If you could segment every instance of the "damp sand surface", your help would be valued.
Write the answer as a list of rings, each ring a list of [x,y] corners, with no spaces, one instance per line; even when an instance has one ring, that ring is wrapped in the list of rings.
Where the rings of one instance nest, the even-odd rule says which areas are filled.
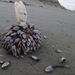
[[[62,56],[64,56],[67,60],[64,64],[70,65],[72,67],[68,69],[64,69],[62,68],[54,70],[54,71],[51,75],[75,75],[75,12],[73,12],[66,10],[61,9],[54,6],[49,6],[51,5],[44,4],[41,2],[37,0],[24,0],[25,2],[34,5],[32,6],[26,6],[27,11],[28,15],[28,20],[33,24],[35,24],[35,27],[39,29],[42,33],[42,38],[44,35],[48,37],[45,39],[41,39],[43,40],[43,44],[40,49],[35,52],[34,52],[31,54],[26,55],[24,58],[17,59],[11,55],[7,54],[5,50],[3,49],[1,45],[0,46],[0,54],[2,54],[2,57],[0,57],[0,62],[1,60],[6,61],[11,61],[11,65],[5,69],[4,70],[0,68],[0,75],[25,75],[23,74],[32,75],[50,75],[50,74],[51,73],[46,73],[44,70],[47,66],[52,65],[61,64],[58,61],[58,59]],[[17,24],[13,3],[10,3],[0,2],[0,33],[6,32],[5,31],[5,29],[13,24]],[[38,62],[36,62],[29,58],[30,55],[34,55],[39,57],[42,59]],[[62,50],[62,53],[56,53],[56,49],[58,49]]]

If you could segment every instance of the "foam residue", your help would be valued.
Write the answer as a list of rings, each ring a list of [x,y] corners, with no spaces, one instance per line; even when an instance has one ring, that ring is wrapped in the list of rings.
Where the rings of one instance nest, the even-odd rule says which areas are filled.
[[[75,10],[75,0],[58,0],[61,5],[67,9],[73,11]]]

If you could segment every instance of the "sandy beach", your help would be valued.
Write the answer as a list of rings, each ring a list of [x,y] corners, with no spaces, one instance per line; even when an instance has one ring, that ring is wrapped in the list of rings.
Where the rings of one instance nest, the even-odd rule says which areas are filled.
[[[0,62],[1,60],[6,61],[11,61],[11,65],[7,68],[5,69],[1,69],[0,67],[0,75],[31,75],[51,75],[75,75],[75,53],[74,55],[75,51],[75,11],[73,12],[67,10],[61,9],[61,8],[46,4],[43,3],[38,0],[21,0],[32,5],[26,6],[26,7],[28,15],[28,20],[33,24],[35,24],[35,27],[41,31],[42,35],[43,44],[40,49],[35,52],[32,53],[27,55],[23,58],[17,59],[11,55],[7,54],[6,51],[2,47],[0,43],[0,54],[4,55],[1,57],[0,58]],[[13,24],[17,24],[17,20],[16,19],[14,7],[13,3],[10,3],[0,2],[0,33],[6,32],[5,31],[5,29]],[[47,66],[52,65],[61,64],[58,61],[58,59],[62,56],[64,56],[67,60],[64,64],[63,62],[64,66],[66,64],[70,66],[70,68],[58,68],[53,71],[55,72],[50,73],[46,73],[44,70]],[[36,62],[29,58],[30,55],[34,55],[40,57],[40,62]],[[58,53],[57,54],[56,49],[58,49],[62,50],[62,53]],[[47,35],[47,39],[43,39],[44,34],[46,37]],[[18,1],[20,0],[17,0]]]

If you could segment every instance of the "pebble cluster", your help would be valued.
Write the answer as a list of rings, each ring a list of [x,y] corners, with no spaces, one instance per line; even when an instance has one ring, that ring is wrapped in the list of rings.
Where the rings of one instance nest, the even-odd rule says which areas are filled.
[[[26,55],[27,53],[31,53],[32,51],[36,51],[41,45],[41,32],[37,29],[33,26],[35,25],[31,26],[33,25],[27,25],[27,27],[25,27],[18,25],[13,25],[9,28],[8,28],[6,33],[2,40],[2,47],[7,50],[7,52],[11,53],[16,57],[18,58],[19,57],[23,54]]]

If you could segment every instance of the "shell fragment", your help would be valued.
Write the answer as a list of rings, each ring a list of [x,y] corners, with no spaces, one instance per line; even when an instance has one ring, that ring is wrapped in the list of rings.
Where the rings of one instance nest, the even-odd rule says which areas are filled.
[[[9,66],[10,65],[10,61],[3,63],[1,67],[3,69]]]
[[[56,52],[58,53],[62,53],[62,50],[57,49]]]
[[[47,36],[43,35],[45,36],[42,38],[47,39]]]
[[[54,70],[52,66],[48,66],[45,70],[45,72],[49,73],[47,72],[53,72],[53,70]]]
[[[64,57],[60,57],[59,60],[60,63],[62,63],[66,61],[66,58]]]
[[[39,60],[41,59],[36,56],[31,56],[32,59],[38,62],[39,61],[41,61]]]

